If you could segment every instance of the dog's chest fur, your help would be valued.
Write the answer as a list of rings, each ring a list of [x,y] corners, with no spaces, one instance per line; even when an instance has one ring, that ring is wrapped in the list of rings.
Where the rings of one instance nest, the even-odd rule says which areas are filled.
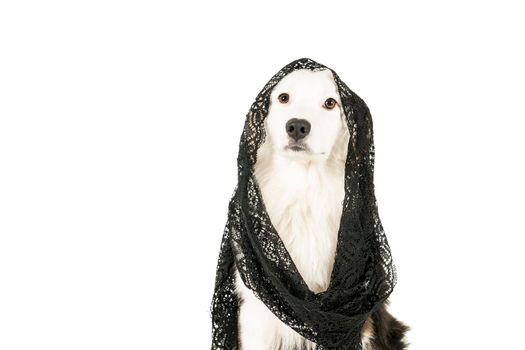
[[[294,161],[277,154],[273,154],[266,157],[263,150],[260,158],[255,167],[255,174],[258,181],[269,217],[284,243],[301,275],[311,290],[317,293],[326,290],[329,284],[335,253],[338,231],[344,196],[344,166],[333,164],[335,160],[325,160],[302,162]]]
[[[269,217],[278,232],[298,270],[311,291],[318,293],[326,290],[329,284],[333,265],[344,196],[344,161],[333,159],[303,162],[287,158],[273,152],[268,144],[263,144],[259,150],[255,173]],[[244,284],[236,271],[236,290],[242,301],[239,318],[241,350],[294,349],[315,349],[315,344],[307,340],[279,320]]]

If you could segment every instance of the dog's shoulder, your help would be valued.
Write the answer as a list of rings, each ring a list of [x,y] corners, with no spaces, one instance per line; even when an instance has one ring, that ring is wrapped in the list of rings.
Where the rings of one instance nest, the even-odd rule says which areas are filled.
[[[371,318],[373,326],[373,336],[371,340],[372,348],[374,350],[405,350],[408,346],[405,339],[405,334],[410,328],[406,325],[398,320],[389,313],[387,309],[388,302],[385,302],[376,310],[371,314]]]

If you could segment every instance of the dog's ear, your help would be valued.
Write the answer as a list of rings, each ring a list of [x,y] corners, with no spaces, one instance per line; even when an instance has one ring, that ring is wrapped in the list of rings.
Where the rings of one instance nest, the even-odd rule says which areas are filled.
[[[265,121],[268,114],[270,103],[270,91],[266,95],[260,96],[252,105],[246,117],[239,147],[238,160],[239,171],[245,164],[252,171],[257,159],[257,152],[260,147],[266,138]]]
[[[352,101],[352,108],[354,116],[355,121],[357,126],[356,145],[357,149],[361,152],[368,152],[373,144],[373,127],[371,115],[368,107],[364,101],[356,95],[354,95]]]
[[[349,89],[347,85],[342,81],[334,71],[332,71],[338,90],[341,100],[342,107],[350,135],[349,148],[348,147],[350,161],[357,165],[364,162],[372,162],[373,169],[373,155],[374,151],[373,134],[373,127],[371,115],[368,106],[359,96]]]

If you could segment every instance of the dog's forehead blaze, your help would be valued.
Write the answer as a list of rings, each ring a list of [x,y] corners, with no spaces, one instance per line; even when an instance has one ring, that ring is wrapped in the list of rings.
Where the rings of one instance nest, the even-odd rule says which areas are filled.
[[[313,71],[306,69],[300,69],[290,73],[281,80],[274,88],[272,92],[272,98],[274,98],[282,93],[297,93],[301,94],[305,93],[314,95],[325,98],[331,97],[340,102],[339,96],[332,72],[328,69]]]

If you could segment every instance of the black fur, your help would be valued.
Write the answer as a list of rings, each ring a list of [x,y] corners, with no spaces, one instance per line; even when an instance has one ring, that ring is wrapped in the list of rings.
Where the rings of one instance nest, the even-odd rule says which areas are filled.
[[[410,328],[393,317],[386,309],[388,303],[384,303],[375,311],[371,315],[373,321],[374,333],[374,337],[372,341],[373,346],[371,347],[375,350],[405,350],[408,346],[404,338],[405,334]]]

